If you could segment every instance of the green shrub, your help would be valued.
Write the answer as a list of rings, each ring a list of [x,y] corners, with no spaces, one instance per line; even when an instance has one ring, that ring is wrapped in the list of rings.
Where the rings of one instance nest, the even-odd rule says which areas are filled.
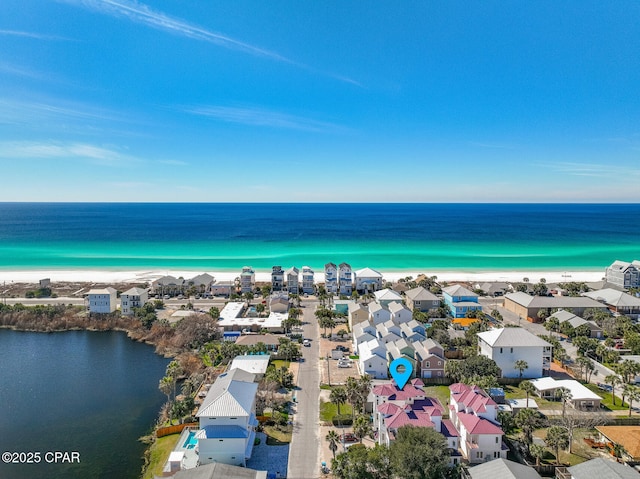
[[[353,422],[353,419],[351,415],[348,415],[342,414],[340,415],[334,415],[332,419],[332,422],[335,427],[346,426],[351,426]]]

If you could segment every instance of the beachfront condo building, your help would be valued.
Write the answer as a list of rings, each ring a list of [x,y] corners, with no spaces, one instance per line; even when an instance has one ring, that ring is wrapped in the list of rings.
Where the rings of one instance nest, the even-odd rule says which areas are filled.
[[[383,278],[381,273],[371,268],[365,268],[358,270],[354,273],[355,281],[355,288],[358,293],[363,294],[372,293],[381,289],[383,284]]]
[[[449,308],[453,317],[456,318],[464,318],[469,311],[473,311],[482,310],[482,306],[478,303],[479,297],[477,294],[462,286],[458,285],[453,285],[443,289],[443,296],[445,303]]]
[[[292,267],[287,270],[285,274],[286,282],[286,291],[290,294],[299,294],[300,290],[299,283],[299,271],[297,267]]]
[[[338,281],[337,268],[334,263],[327,263],[324,268],[325,284],[325,289],[328,294],[336,294],[338,291]]]
[[[148,293],[145,289],[139,288],[134,287],[121,294],[121,314],[125,316],[133,316],[135,308],[140,308],[144,306],[148,300]]]
[[[343,262],[339,265],[338,276],[338,282],[339,294],[346,296],[351,296],[353,289],[353,275],[351,267],[349,264]]]
[[[242,294],[249,292],[253,292],[255,285],[255,272],[252,267],[248,266],[244,266],[242,270],[240,277],[240,290]]]
[[[636,288],[640,287],[640,261],[635,260],[631,263],[617,260],[607,268],[605,274],[607,282],[624,289]]]
[[[100,314],[111,313],[115,311],[117,306],[117,292],[114,288],[109,287],[102,289],[92,289],[87,294],[88,308],[90,313],[96,313]]]
[[[284,287],[284,280],[285,274],[281,266],[273,266],[271,276],[272,290],[273,292],[278,291],[282,291]]]
[[[307,266],[303,266],[301,276],[302,274],[302,293],[307,294],[314,294],[315,292],[314,276],[314,272],[311,268]]]
[[[550,369],[552,354],[552,345],[521,327],[510,327],[508,328],[494,329],[476,334],[478,338],[478,353],[495,361],[502,373],[502,377],[511,378],[539,378]],[[526,362],[527,368],[522,371],[516,368],[516,363],[519,359]]]
[[[151,286],[153,293],[162,297],[166,295],[171,296],[175,296],[184,293],[184,283],[185,283],[183,278],[176,278],[172,276],[168,275],[157,279],[153,281]]]

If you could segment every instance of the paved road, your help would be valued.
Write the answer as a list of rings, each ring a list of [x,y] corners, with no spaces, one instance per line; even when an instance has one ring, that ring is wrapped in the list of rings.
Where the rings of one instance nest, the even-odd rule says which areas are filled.
[[[83,298],[73,297],[60,297],[56,298],[11,298],[1,299],[0,302],[4,302],[8,305],[14,305],[19,303],[28,306],[45,305],[66,304],[81,305],[85,305],[85,301]]]
[[[300,364],[297,381],[298,387],[295,393],[297,401],[295,405],[294,424],[292,439],[290,446],[287,478],[292,479],[311,479],[319,477],[320,465],[318,457],[320,441],[319,434],[319,398],[320,392],[319,383],[320,379],[319,368],[319,330],[314,314],[318,302],[303,302],[304,323],[304,336],[311,340],[311,347],[302,347],[304,362]]]

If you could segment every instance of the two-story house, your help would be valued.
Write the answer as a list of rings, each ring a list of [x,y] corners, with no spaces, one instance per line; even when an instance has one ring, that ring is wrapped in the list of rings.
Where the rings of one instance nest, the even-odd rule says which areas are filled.
[[[468,311],[473,311],[482,310],[482,306],[478,302],[479,296],[475,293],[464,287],[459,285],[453,285],[443,289],[443,297],[446,304],[449,307],[454,318],[464,318]]]
[[[413,311],[415,310],[426,313],[433,311],[439,308],[440,304],[440,299],[434,294],[422,287],[416,287],[405,292],[405,298],[407,307]]]
[[[134,308],[141,308],[148,300],[148,293],[146,289],[134,287],[121,294],[121,314],[125,316],[132,316],[134,313]]]
[[[546,341],[531,333],[525,329],[516,327],[494,329],[477,334],[478,340],[478,353],[494,360],[502,372],[502,377],[513,378],[539,378],[550,369],[552,354],[552,346]],[[515,367],[518,360],[526,361],[527,367],[522,372]]]

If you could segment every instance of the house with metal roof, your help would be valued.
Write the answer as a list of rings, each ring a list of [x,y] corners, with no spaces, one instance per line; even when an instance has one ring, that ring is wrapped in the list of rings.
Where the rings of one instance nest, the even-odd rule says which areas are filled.
[[[479,295],[460,285],[453,285],[443,289],[443,297],[446,304],[449,307],[454,318],[462,318],[466,316],[467,312],[472,311],[482,310],[482,306],[478,302]]]
[[[506,459],[501,458],[474,466],[464,471],[462,475],[463,479],[540,479],[542,478],[533,467],[531,467]]]
[[[536,394],[542,398],[554,400],[557,396],[557,391],[561,388],[569,390],[572,396],[569,401],[570,405],[576,409],[588,411],[599,410],[602,398],[598,395],[577,381],[575,380],[557,380],[551,377],[544,377],[530,380],[536,390]]]
[[[627,289],[640,287],[640,261],[636,260],[630,263],[624,261],[616,260],[608,267],[606,269],[605,273],[606,281],[622,288]]]
[[[504,295],[504,308],[516,314],[523,319],[528,319],[533,322],[537,322],[539,310],[543,310],[549,314],[552,310],[561,309],[571,309],[577,315],[582,315],[586,309],[592,308],[607,311],[607,306],[593,299],[583,296],[576,297],[562,296],[533,296],[523,292],[516,292]]]
[[[560,468],[556,469],[556,479],[638,479],[639,475],[635,469],[620,463],[599,457],[567,468]]]
[[[358,293],[370,293],[382,289],[382,281],[383,277],[381,273],[371,268],[364,268],[354,272],[355,282],[355,288]]]
[[[255,404],[258,385],[254,380],[256,376],[241,369],[233,369],[228,372],[221,374],[212,385],[202,403],[196,415],[199,421],[199,429],[195,436],[198,441],[199,460],[202,465],[216,462],[240,466],[246,466],[246,462],[251,456],[255,438],[255,429],[258,424],[255,414]]]
[[[522,328],[510,328],[493,329],[477,334],[479,354],[494,360],[502,372],[502,377],[513,378],[536,378],[541,376],[550,369],[552,350],[551,344]],[[524,360],[528,367],[522,373],[514,366],[517,360]]]
[[[440,298],[423,287],[416,287],[405,292],[405,299],[407,307],[412,311],[417,310],[426,313],[437,309],[440,305]]]
[[[611,288],[606,288],[604,289],[583,293],[584,296],[605,304],[612,311],[616,313],[622,314],[635,319],[640,316],[640,298]]]

